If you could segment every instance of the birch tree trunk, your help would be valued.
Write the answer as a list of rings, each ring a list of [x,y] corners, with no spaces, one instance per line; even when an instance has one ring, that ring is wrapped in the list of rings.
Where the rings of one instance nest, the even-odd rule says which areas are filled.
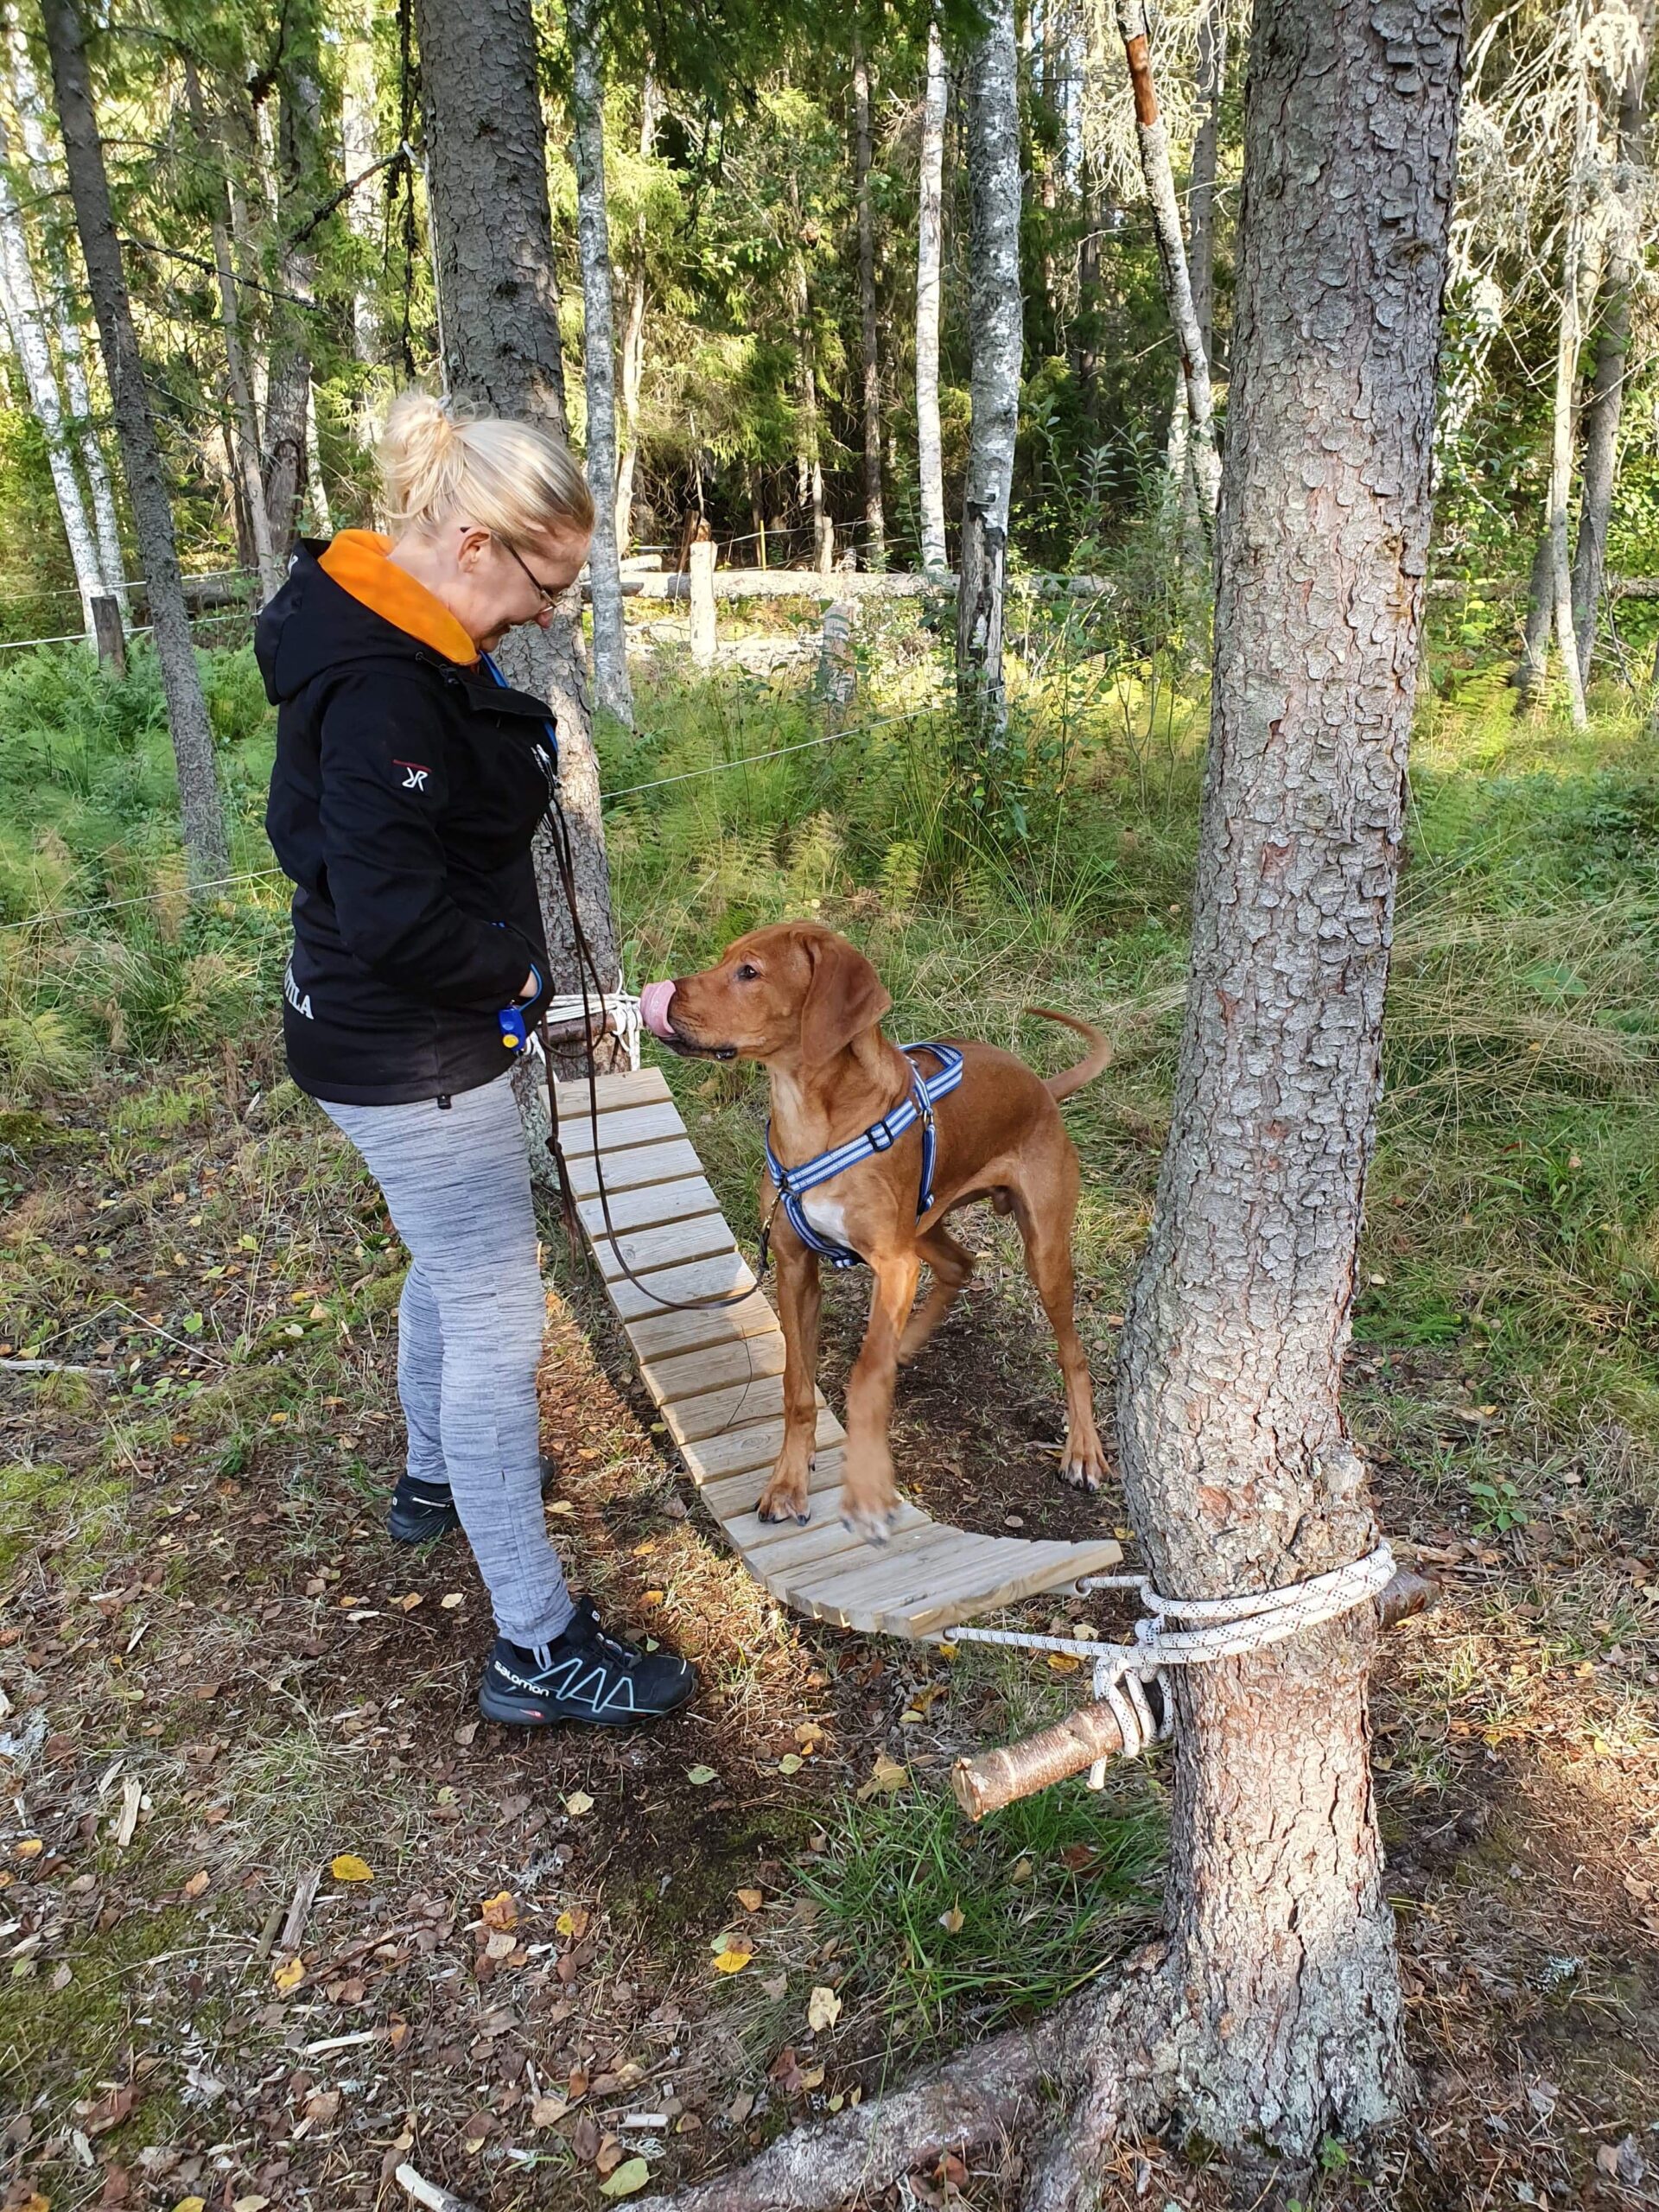
[[[176,764],[187,861],[192,881],[204,882],[228,873],[228,845],[208,720],[193,648],[177,556],[168,489],[145,386],[112,212],[76,0],[44,0],[42,10],[71,192],[123,456]]]
[[[54,489],[80,596],[84,629],[90,639],[93,632],[92,601],[105,588],[98,548],[74,466],[60,385],[48,341],[46,318],[35,280],[22,214],[12,184],[10,143],[0,124],[0,298],[22,369],[30,404],[44,436]]]
[[[1225,84],[1227,40],[1226,0],[1209,0],[1198,23],[1194,92],[1198,125],[1194,138],[1187,203],[1187,256],[1195,317],[1206,363],[1213,372],[1214,203],[1218,149],[1220,107]],[[1185,367],[1176,374],[1167,454],[1170,479],[1180,499],[1183,550],[1197,532],[1189,526],[1197,520],[1190,450]]]
[[[1179,349],[1188,424],[1190,461],[1204,517],[1214,518],[1219,496],[1220,464],[1215,440],[1208,358],[1198,317],[1169,156],[1167,135],[1160,116],[1150,64],[1144,0],[1116,0],[1116,16],[1130,75],[1135,108],[1137,138],[1167,310]]]
[[[967,163],[972,189],[970,436],[964,493],[957,598],[957,678],[960,709],[994,747],[1006,740],[1007,721],[1002,654],[1007,527],[1022,368],[1023,327],[1019,246],[1021,184],[1019,158],[1018,67],[1013,0],[988,0],[982,32],[971,53],[967,88]]]
[[[1122,1466],[1132,1516],[1160,1589],[1197,1598],[1283,1586],[1366,1554],[1376,1541],[1364,1466],[1348,1438],[1338,1396],[1380,1078],[1380,1045],[1427,564],[1433,404],[1456,147],[1463,20],[1447,0],[1286,0],[1256,10],[1252,31],[1226,485],[1219,518],[1212,716],[1184,1039],[1152,1232],[1125,1316],[1119,1400]],[[1392,1918],[1383,1887],[1369,1770],[1365,1683],[1376,1622],[1369,1606],[1256,1656],[1177,1670],[1168,1982],[1182,2009],[1173,2054],[1175,2101],[1188,2125],[1224,2146],[1258,2140],[1295,2156],[1388,2117],[1407,2086]]]
[[[238,294],[230,240],[228,192],[222,181],[222,158],[207,116],[195,63],[187,55],[182,62],[186,92],[201,158],[213,175],[211,236],[220,305],[232,416],[232,434],[237,475],[247,516],[263,602],[272,597],[283,581],[284,565],[275,551],[261,467],[258,424],[242,338]]]
[[[536,35],[530,0],[415,0],[428,144],[428,176],[435,276],[444,336],[444,378],[450,391],[497,413],[536,422],[569,441],[548,186],[545,128],[538,90]],[[581,591],[572,589],[546,632],[530,626],[512,632],[497,657],[508,677],[553,706],[559,742],[562,807],[571,836],[581,922],[605,988],[612,987],[620,968],[581,642]],[[554,981],[559,991],[575,990],[579,978],[574,938],[545,835],[537,843],[537,861]]]
[[[112,486],[93,416],[79,324],[73,302],[83,289],[72,279],[64,237],[56,221],[48,217],[42,225],[48,293],[42,303],[56,340],[73,436],[92,507],[99,569],[105,591],[125,610],[125,566]],[[13,89],[33,194],[44,207],[53,196],[53,161],[47,137],[41,92],[22,29],[14,22],[10,35]]]
[[[942,266],[942,177],[948,88],[942,41],[936,11],[929,23],[920,166],[915,342],[921,555],[924,569],[944,569],[948,565],[942,468],[938,377]]]
[[[1574,628],[1571,578],[1569,517],[1574,442],[1574,408],[1582,336],[1580,289],[1582,280],[1584,219],[1581,173],[1588,141],[1588,92],[1580,23],[1576,14],[1570,42],[1571,67],[1576,78],[1577,119],[1563,225],[1562,274],[1552,413],[1551,461],[1548,515],[1554,629],[1573,725],[1582,729],[1587,721],[1580,651]]]
[[[583,367],[587,407],[587,475],[595,504],[595,521],[589,557],[595,700],[631,728],[635,716],[629,677],[616,528],[615,343],[612,270],[604,180],[603,92],[596,0],[567,0],[566,20],[573,71],[573,130],[584,317]]]
[[[787,182],[787,197],[794,225],[795,240],[791,263],[791,279],[798,353],[797,483],[798,501],[809,511],[815,564],[826,570],[834,562],[824,558],[825,511],[821,454],[814,338],[810,288],[806,265],[804,229],[797,179],[791,170]]]
[[[1608,251],[1600,291],[1596,360],[1590,397],[1584,410],[1580,513],[1572,579],[1572,606],[1581,686],[1588,683],[1601,602],[1608,531],[1617,474],[1618,439],[1630,338],[1632,289],[1637,271],[1644,169],[1645,94],[1652,29],[1651,7],[1640,18],[1640,42],[1619,93],[1618,148]]]
[[[1533,702],[1547,675],[1548,645],[1554,610],[1554,554],[1548,526],[1537,538],[1530,570],[1522,657],[1512,680],[1523,702]]]
[[[328,538],[334,533],[322,472],[315,379],[308,388],[305,429],[307,463],[307,494],[310,508],[314,531],[319,537]]]
[[[869,70],[861,40],[855,30],[854,51],[855,126],[860,302],[861,305],[865,512],[867,534],[866,566],[875,570],[885,567],[886,557],[881,472],[882,461],[874,207],[872,188],[873,138]]]
[[[633,485],[637,464],[647,298],[646,225],[643,206],[635,223],[627,314],[621,352],[622,446],[615,494],[615,526],[619,560],[631,543]],[[642,84],[639,149],[642,164],[654,153],[658,99],[654,75],[648,67]]]
[[[315,233],[307,227],[327,190],[327,171],[323,149],[321,66],[322,22],[320,0],[288,0],[283,13],[278,84],[276,221],[283,240],[278,263],[280,289],[288,297],[276,301],[264,422],[264,490],[271,536],[277,556],[284,560],[299,531],[308,467],[306,424],[313,365],[311,319],[318,264]]]

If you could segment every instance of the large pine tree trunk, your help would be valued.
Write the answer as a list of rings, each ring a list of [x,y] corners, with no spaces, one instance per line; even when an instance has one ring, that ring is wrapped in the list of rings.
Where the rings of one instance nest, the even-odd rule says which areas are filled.
[[[1192,468],[1204,515],[1214,516],[1219,494],[1220,465],[1215,439],[1208,358],[1198,316],[1171,165],[1166,130],[1161,118],[1151,69],[1144,0],[1116,0],[1116,15],[1129,71],[1135,106],[1137,137],[1167,310],[1178,346],[1187,417],[1187,463]]]
[[[866,543],[866,566],[875,570],[885,567],[886,558],[881,461],[881,434],[874,199],[872,188],[873,134],[869,68],[861,41],[855,32],[854,54],[855,143],[861,316]]]
[[[647,298],[646,226],[643,206],[636,219],[630,269],[628,308],[621,350],[622,444],[615,492],[615,533],[620,559],[631,543],[633,485],[638,459]],[[654,153],[658,97],[653,73],[648,67],[642,84],[639,149],[642,163]]]
[[[319,0],[285,0],[278,63],[277,188],[276,220],[283,241],[278,264],[283,299],[277,300],[264,416],[264,489],[270,534],[278,556],[284,558],[300,531],[308,469],[306,424],[312,372],[312,308],[317,274],[317,245],[310,222],[330,186],[322,124],[321,47],[322,21]]]
[[[1640,18],[1640,38],[1621,90],[1618,121],[1618,160],[1612,198],[1611,231],[1599,305],[1596,362],[1590,397],[1584,410],[1581,503],[1572,581],[1573,613],[1581,684],[1588,683],[1600,607],[1608,533],[1617,474],[1618,439],[1630,340],[1632,289],[1638,267],[1643,188],[1645,100],[1652,23],[1651,5]]]
[[[447,385],[456,396],[569,436],[547,181],[545,127],[538,91],[536,35],[530,0],[416,0],[428,143],[428,179]],[[511,679],[550,702],[559,735],[562,805],[572,840],[581,923],[607,989],[619,974],[619,939],[613,919],[581,641],[580,592],[570,593],[546,632],[531,626],[511,632],[498,658]],[[569,918],[544,839],[536,854],[555,983],[562,992],[576,988],[579,971]]]
[[[992,746],[1001,742],[1007,729],[1002,647],[1009,505],[1024,346],[1020,261],[1020,177],[1017,56],[1013,0],[988,0],[983,29],[971,54],[967,89],[967,163],[972,187],[970,439],[965,483],[957,599],[957,672],[959,705]]]
[[[76,472],[60,389],[48,341],[47,321],[35,279],[28,237],[10,172],[10,149],[3,126],[0,124],[0,300],[22,365],[31,407],[44,436],[54,489],[81,600],[83,623],[89,639],[93,628],[92,602],[105,588],[97,543]]]
[[[72,277],[65,229],[54,213],[46,213],[41,222],[48,290],[42,303],[56,340],[73,437],[91,505],[100,572],[105,590],[126,607],[125,569],[113,490],[93,416],[76,302],[85,298],[85,286]],[[14,22],[10,39],[13,95],[20,122],[32,192],[43,211],[51,207],[57,196],[40,88],[23,30]]]
[[[1186,1022],[1152,1234],[1125,1317],[1120,1398],[1122,1468],[1133,1518],[1160,1588],[1194,1598],[1278,1586],[1360,1557],[1376,1541],[1363,1466],[1348,1438],[1338,1397],[1380,1077],[1380,1045],[1427,550],[1433,400],[1456,140],[1463,24],[1446,0],[1281,0],[1253,21],[1226,483],[1219,520],[1213,696]],[[1184,2012],[1175,2039],[1176,2100],[1186,2122],[1222,2145],[1262,2141],[1296,2154],[1387,2116],[1402,2094],[1401,1994],[1369,1777],[1365,1681],[1375,1624],[1369,1607],[1255,1656],[1178,1670],[1168,1979]]]
[[[186,858],[192,880],[201,883],[228,873],[228,846],[209,722],[194,653],[176,550],[168,488],[147,396],[109,192],[76,0],[44,0],[43,15],[72,196],[122,452],[177,767]]]
[[[915,343],[921,554],[924,569],[944,569],[948,565],[942,467],[938,381],[942,266],[942,178],[948,86],[941,35],[936,11],[929,23],[920,163]]]
[[[260,441],[252,387],[244,346],[237,281],[231,251],[228,192],[223,183],[221,154],[209,124],[195,64],[187,56],[183,66],[187,98],[202,162],[208,176],[213,211],[210,229],[219,298],[232,416],[232,437],[238,486],[247,517],[262,602],[272,597],[283,581],[285,568],[275,549],[260,461]]]
[[[603,84],[596,0],[568,0],[566,16],[573,71],[573,134],[578,200],[578,234],[584,305],[584,378],[587,405],[587,474],[595,503],[595,521],[589,558],[595,699],[600,705],[632,728],[634,707],[629,679],[616,527],[615,344],[612,270],[604,179]]]

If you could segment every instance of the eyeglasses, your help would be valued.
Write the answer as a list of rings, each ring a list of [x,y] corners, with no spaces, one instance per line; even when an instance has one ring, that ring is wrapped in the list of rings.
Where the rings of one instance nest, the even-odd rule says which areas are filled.
[[[543,611],[554,612],[556,608],[557,594],[537,578],[512,546],[498,535],[496,540],[517,563],[539,594]]]

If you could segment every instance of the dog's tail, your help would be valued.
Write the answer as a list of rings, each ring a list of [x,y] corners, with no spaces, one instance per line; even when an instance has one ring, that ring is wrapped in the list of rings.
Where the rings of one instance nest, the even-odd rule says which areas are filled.
[[[1046,1079],[1046,1087],[1057,1103],[1065,1100],[1100,1075],[1110,1065],[1113,1056],[1112,1045],[1103,1032],[1090,1023],[1054,1009],[1027,1006],[1025,1013],[1063,1025],[1090,1040],[1090,1049],[1085,1058],[1070,1068]]]

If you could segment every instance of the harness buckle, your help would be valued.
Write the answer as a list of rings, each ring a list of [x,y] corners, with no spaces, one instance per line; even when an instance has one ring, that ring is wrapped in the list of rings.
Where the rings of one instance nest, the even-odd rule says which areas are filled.
[[[865,1133],[874,1152],[880,1154],[891,1149],[897,1139],[884,1118],[871,1126]]]

